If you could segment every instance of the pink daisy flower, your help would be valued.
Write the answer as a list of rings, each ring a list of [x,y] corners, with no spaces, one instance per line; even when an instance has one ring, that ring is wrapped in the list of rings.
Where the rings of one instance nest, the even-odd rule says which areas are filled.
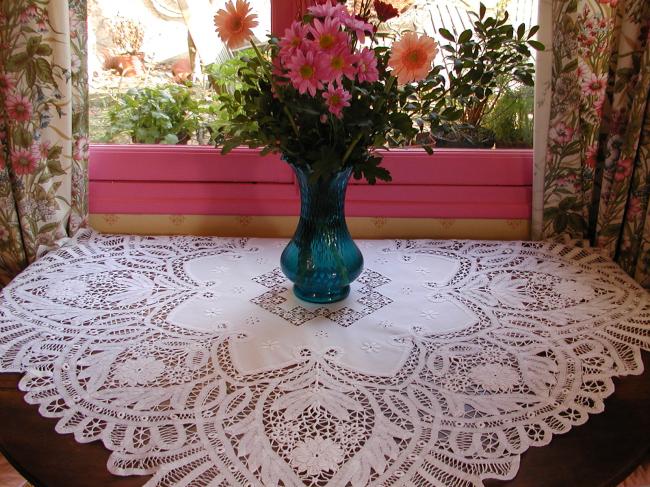
[[[11,75],[0,73],[0,92],[4,93],[8,93],[15,88],[16,84],[15,85],[15,80]]]
[[[595,73],[591,73],[591,74],[585,77],[583,81],[581,86],[583,94],[588,95],[586,96],[593,95],[599,96],[605,91],[606,85],[606,75],[596,75]]]
[[[562,145],[570,142],[573,138],[574,133],[574,129],[568,126],[563,122],[559,122],[551,128],[549,134],[550,138],[558,144]]]
[[[293,86],[302,94],[309,92],[311,96],[315,96],[318,89],[322,89],[324,80],[328,80],[331,77],[326,64],[327,60],[322,56],[318,56],[315,51],[311,50],[306,52],[298,51],[290,60],[287,64],[289,71],[289,77]]]
[[[349,100],[351,99],[351,94],[342,88],[343,87],[334,88],[333,84],[330,84],[327,91],[323,93],[323,97],[326,101],[329,111],[338,118],[342,118],[342,109],[350,106]]]
[[[340,82],[343,77],[344,76],[351,80],[354,80],[356,69],[354,65],[355,60],[355,56],[349,51],[347,47],[341,47],[329,57],[328,62],[331,72],[332,78]]]
[[[42,142],[41,142],[39,146],[39,152],[40,156],[42,159],[46,159],[49,157],[49,153],[52,146],[51,142],[46,140]]]
[[[616,166],[616,170],[614,176],[615,181],[621,182],[628,178],[632,175],[633,169],[633,161],[630,157],[625,159],[619,160]]]
[[[21,122],[29,121],[31,119],[33,107],[30,101],[27,97],[16,95],[8,97],[5,102],[5,106],[10,119]]]
[[[77,139],[74,145],[73,155],[73,159],[77,161],[84,160],[88,158],[88,152],[89,146],[87,137],[82,136]]]
[[[345,5],[337,2],[337,1],[332,2],[329,0],[327,2],[309,7],[308,12],[315,17],[319,18],[330,17],[343,21],[343,19],[350,18],[350,16]]]
[[[317,46],[323,51],[331,51],[340,48],[340,46],[347,46],[347,36],[340,30],[341,24],[337,19],[327,18],[322,22],[318,19],[313,20],[313,25],[309,27],[309,33],[314,37],[313,44]]]
[[[354,32],[357,38],[361,43],[365,43],[365,37],[366,33],[370,34],[374,32],[374,27],[370,24],[360,19],[349,17],[341,20],[346,27]]]
[[[286,29],[284,35],[279,42],[280,50],[279,55],[283,63],[290,59],[304,44],[304,41],[307,35],[307,28],[301,23],[295,20],[290,27]]]
[[[11,161],[14,173],[17,175],[25,175],[32,174],[36,169],[38,161],[37,156],[33,150],[25,149],[20,149],[22,150],[13,151],[11,155]]]
[[[373,83],[379,80],[379,73],[377,67],[377,60],[374,51],[365,47],[357,57],[357,78],[360,83],[366,82]]]

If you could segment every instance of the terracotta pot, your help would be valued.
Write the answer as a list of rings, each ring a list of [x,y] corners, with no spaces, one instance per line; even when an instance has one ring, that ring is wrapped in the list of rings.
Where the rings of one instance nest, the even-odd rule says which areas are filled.
[[[108,67],[110,69],[114,69],[123,76],[127,77],[140,76],[144,74],[144,53],[140,53],[136,54],[128,54],[113,56],[110,60]]]

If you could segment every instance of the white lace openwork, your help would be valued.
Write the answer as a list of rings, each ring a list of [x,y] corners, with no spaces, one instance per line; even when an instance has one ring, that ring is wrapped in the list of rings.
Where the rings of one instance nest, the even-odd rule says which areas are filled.
[[[87,233],[75,243],[43,257],[5,288],[0,299],[0,370],[25,372],[19,386],[43,416],[59,418],[57,432],[74,434],[79,442],[99,440],[112,452],[108,467],[115,474],[154,474],[148,485],[237,486],[397,486],[408,485],[461,486],[481,485],[484,479],[513,479],[522,453],[532,446],[540,446],[604,409],[604,399],[613,392],[612,376],[642,373],[641,348],[650,350],[650,302],[647,293],[604,256],[552,243],[445,241],[361,241],[367,267],[344,302],[325,307],[298,302],[277,266],[284,242],[264,239],[110,236]]]

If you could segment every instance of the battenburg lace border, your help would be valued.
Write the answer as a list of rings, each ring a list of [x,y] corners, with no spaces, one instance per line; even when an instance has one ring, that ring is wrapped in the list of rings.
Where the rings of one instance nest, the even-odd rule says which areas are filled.
[[[326,312],[292,304],[289,286],[275,270],[283,242],[260,239],[113,236],[88,233],[73,244],[41,258],[4,289],[0,301],[0,372],[25,372],[19,386],[44,417],[59,418],[56,431],[74,434],[78,442],[100,440],[112,453],[107,468],[116,475],[154,474],[147,485],[386,486],[421,485],[444,486],[481,485],[484,479],[512,479],[516,474],[521,454],[532,446],[540,446],[604,409],[603,400],[614,391],[612,377],[643,372],[640,349],[650,349],[650,302],[646,293],[607,258],[584,249],[540,242],[400,241],[361,242],[370,271],[343,306]],[[330,316],[353,316],[339,323]]]

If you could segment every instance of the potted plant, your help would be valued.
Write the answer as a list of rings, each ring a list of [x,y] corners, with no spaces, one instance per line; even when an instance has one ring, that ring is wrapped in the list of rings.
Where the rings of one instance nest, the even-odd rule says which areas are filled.
[[[110,27],[111,35],[117,54],[111,57],[107,67],[116,70],[123,76],[129,77],[134,76],[141,76],[144,72],[144,54],[141,49],[144,39],[144,28],[140,22],[136,20],[123,17],[118,17],[112,21]]]
[[[204,116],[213,104],[205,102],[200,93],[194,91],[187,85],[168,84],[155,87],[135,88],[129,90],[116,98],[109,111],[110,128],[107,137],[111,140],[125,133],[133,143],[162,144],[187,144],[197,133],[204,123]]]
[[[535,25],[529,29],[522,23],[516,28],[508,22],[509,16],[507,11],[497,13],[494,17],[486,15],[486,8],[482,3],[478,12],[468,13],[474,20],[471,28],[457,34],[443,28],[438,29],[438,35],[448,43],[441,46],[444,63],[444,74],[448,81],[447,104],[463,111],[458,122],[443,124],[432,132],[439,147],[492,148],[495,144],[495,134],[488,120],[494,121],[494,111],[497,106],[502,110],[508,105],[498,103],[506,94],[510,97],[520,87],[532,87],[534,83],[534,67],[530,49],[543,49],[544,45],[532,39],[539,27]]]

